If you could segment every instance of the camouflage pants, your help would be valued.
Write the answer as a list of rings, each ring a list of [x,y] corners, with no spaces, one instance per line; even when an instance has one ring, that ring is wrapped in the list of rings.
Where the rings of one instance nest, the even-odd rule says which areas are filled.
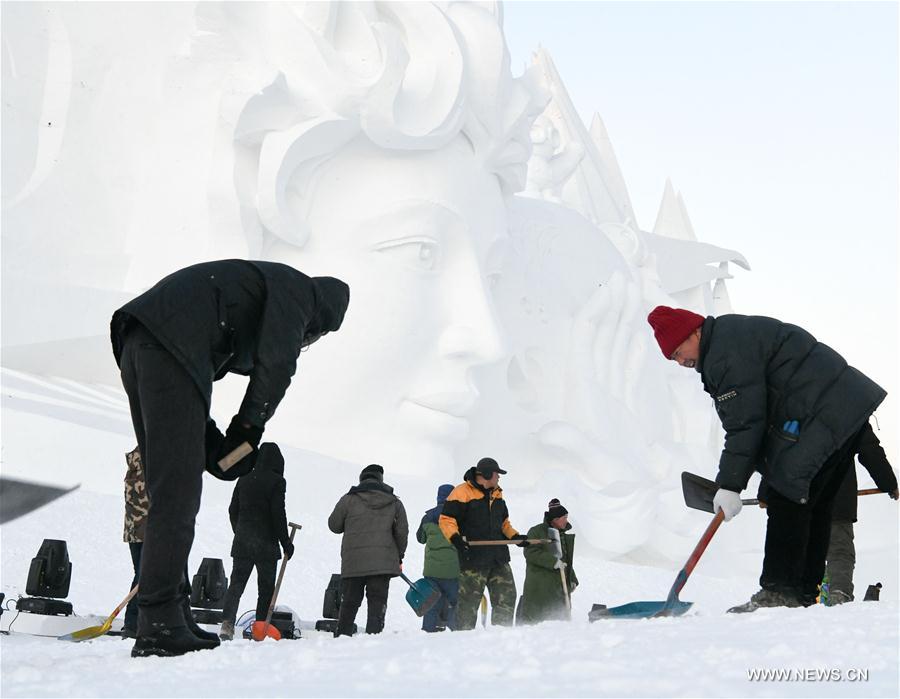
[[[485,569],[463,569],[459,576],[459,596],[457,610],[457,630],[469,630],[475,628],[479,607],[485,587],[487,587],[492,607],[491,620],[492,625],[512,626],[517,593],[512,571],[508,562]]]

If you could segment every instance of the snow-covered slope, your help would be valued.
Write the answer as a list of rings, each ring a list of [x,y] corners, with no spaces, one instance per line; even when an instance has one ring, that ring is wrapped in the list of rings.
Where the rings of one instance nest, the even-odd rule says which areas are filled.
[[[131,643],[110,637],[79,645],[17,634],[0,637],[1,696],[848,696],[898,696],[897,532],[867,526],[866,521],[884,521],[895,502],[873,497],[863,505],[857,531],[859,588],[877,580],[885,584],[882,602],[803,610],[765,610],[746,616],[725,615],[724,610],[755,592],[762,538],[762,513],[750,508],[719,530],[680,597],[696,603],[685,618],[587,623],[591,603],[614,605],[642,599],[665,599],[676,571],[606,561],[586,545],[576,549],[576,569],[582,584],[573,596],[574,622],[512,629],[488,628],[457,634],[425,635],[403,598],[403,583],[393,581],[384,635],[337,640],[325,637],[258,644],[236,641],[215,651],[169,660],[129,658]],[[124,453],[133,446],[122,399],[89,386],[4,373],[2,472],[82,485],[81,489],[0,528],[0,590],[11,599],[24,592],[29,562],[44,538],[65,538],[74,568],[69,598],[77,614],[106,616],[127,592],[132,566],[122,535]],[[318,619],[329,574],[339,570],[339,538],[328,531],[325,520],[336,499],[355,481],[360,466],[286,448],[289,518],[304,525],[297,539],[297,554],[288,566],[280,600],[307,621]],[[229,485],[207,478],[190,565],[193,574],[203,557],[221,557],[230,573]],[[523,529],[538,521],[548,493],[517,488],[513,472],[503,479],[514,525]],[[435,484],[417,476],[397,476],[385,475],[405,504],[413,526],[432,501]],[[845,681],[750,681],[747,673],[754,668],[844,672]],[[417,577],[422,565],[422,547],[411,541],[404,570]],[[513,568],[520,588],[525,575],[522,555],[513,549]],[[251,579],[240,610],[251,608],[256,591]],[[849,670],[868,670],[868,681],[847,681]],[[709,516],[693,512],[698,538]]]

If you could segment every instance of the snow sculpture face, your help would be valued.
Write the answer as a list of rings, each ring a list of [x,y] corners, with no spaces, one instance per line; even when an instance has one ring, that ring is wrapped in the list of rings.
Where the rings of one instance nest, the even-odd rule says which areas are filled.
[[[302,249],[277,239],[266,248],[266,255],[315,275],[325,270],[349,282],[352,300],[342,330],[302,357],[294,392],[302,398],[290,404],[289,421],[295,425],[295,435],[305,448],[362,462],[375,461],[394,471],[410,469],[424,473],[448,463],[451,447],[469,433],[467,417],[479,396],[469,371],[475,366],[501,358],[502,344],[485,283],[506,235],[506,213],[497,177],[478,166],[469,146],[461,139],[438,151],[387,153],[360,138],[323,165],[315,178],[308,217],[310,240]],[[316,397],[315,401],[302,400],[303,395]]]
[[[497,5],[469,3],[280,3],[266,6],[270,16],[259,26],[276,28],[262,50],[278,72],[268,84],[253,86],[234,128],[234,178],[247,211],[256,212],[259,225],[243,221],[252,256],[286,262],[310,275],[337,275],[351,285],[351,303],[341,329],[301,357],[296,378],[278,413],[288,443],[345,460],[382,463],[388,471],[455,475],[451,448],[469,433],[468,417],[479,397],[471,370],[502,357],[503,345],[486,284],[507,240],[506,197],[523,187],[530,148],[529,129],[546,101],[526,78],[512,79]]]

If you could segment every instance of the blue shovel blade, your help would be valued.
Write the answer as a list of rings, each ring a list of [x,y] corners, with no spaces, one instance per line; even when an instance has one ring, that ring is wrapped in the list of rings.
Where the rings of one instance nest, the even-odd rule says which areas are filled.
[[[653,617],[665,610],[660,616],[679,616],[683,614],[692,606],[691,602],[676,600],[668,609],[665,601],[638,601],[596,612],[596,618],[629,618],[636,619]]]

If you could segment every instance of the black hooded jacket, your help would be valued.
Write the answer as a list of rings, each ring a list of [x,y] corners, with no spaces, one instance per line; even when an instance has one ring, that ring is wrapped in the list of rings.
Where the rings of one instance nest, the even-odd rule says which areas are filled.
[[[296,369],[296,361],[302,348],[322,335],[339,329],[349,302],[349,287],[342,281],[329,277],[311,278],[287,265],[274,262],[235,260],[201,263],[176,271],[114,313],[111,324],[111,337],[115,358],[119,364],[125,336],[134,323],[140,323],[179,361],[196,383],[209,411],[213,383],[229,372],[249,376],[250,380],[239,413],[242,419],[253,426],[264,427],[282,399]]]
[[[828,458],[858,432],[887,394],[880,386],[845,361],[842,356],[801,328],[767,317],[731,314],[705,320],[702,327],[698,365],[705,391],[711,396],[726,434],[716,481],[722,488],[739,492],[743,490],[754,470],[758,470],[773,488],[787,498],[802,504],[808,499],[810,482]],[[782,429],[787,421],[798,421],[799,433],[795,435]]]
[[[285,509],[286,482],[283,476],[284,468],[284,459],[277,445],[273,443],[265,443],[260,446],[254,470],[238,479],[229,508],[229,515],[234,535],[231,557],[254,560],[280,559],[279,541],[283,547],[288,545],[289,537]]]
[[[898,488],[897,479],[882,447],[870,424],[866,422],[859,434],[852,453],[858,456],[858,460],[871,476],[879,490],[890,492]],[[857,522],[858,486],[855,464],[851,464],[835,498],[832,514],[832,521]]]

